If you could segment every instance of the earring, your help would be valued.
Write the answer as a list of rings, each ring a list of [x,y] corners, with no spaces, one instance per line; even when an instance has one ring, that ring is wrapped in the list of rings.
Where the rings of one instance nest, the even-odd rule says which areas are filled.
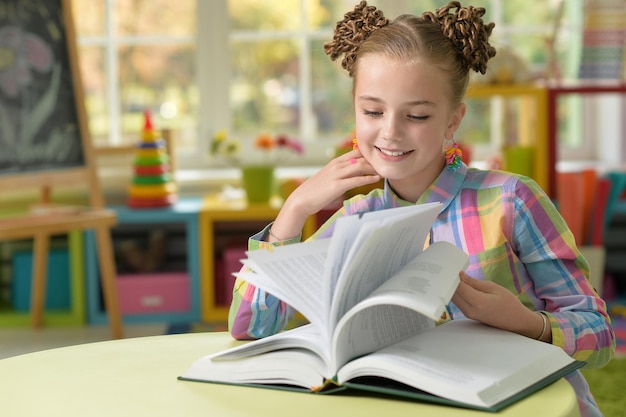
[[[353,151],[354,149],[358,149],[358,142],[356,138],[353,138],[352,143],[352,147]]]
[[[452,146],[445,151],[446,166],[448,170],[452,171],[456,171],[460,166],[462,162],[462,152],[457,143],[455,141]]]

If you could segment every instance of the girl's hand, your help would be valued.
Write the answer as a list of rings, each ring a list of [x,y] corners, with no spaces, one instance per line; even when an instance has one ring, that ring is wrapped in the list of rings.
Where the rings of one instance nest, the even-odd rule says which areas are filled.
[[[358,148],[333,159],[314,175],[305,181],[289,195],[283,206],[272,227],[273,234],[281,238],[296,236],[300,233],[308,217],[317,213],[334,201],[342,197],[347,191],[357,187],[375,183],[381,178],[364,158]]]
[[[535,339],[541,334],[543,326],[543,319],[540,315],[524,306],[515,295],[505,288],[493,282],[473,279],[464,272],[460,272],[461,281],[452,299],[453,303],[460,309],[467,318],[473,319],[488,325],[517,333]]]
[[[288,198],[289,205],[299,207],[307,216],[315,214],[336,200],[342,198],[347,191],[357,187],[374,183],[378,181],[380,177],[357,149],[349,152],[333,159],[319,171],[300,185]]]

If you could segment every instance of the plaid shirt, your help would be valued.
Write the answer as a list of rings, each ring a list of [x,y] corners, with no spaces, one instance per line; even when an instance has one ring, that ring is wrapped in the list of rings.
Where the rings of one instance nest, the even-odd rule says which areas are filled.
[[[463,165],[455,171],[445,169],[416,203],[443,202],[443,207],[431,230],[429,242],[448,241],[463,249],[470,257],[470,264],[466,271],[469,276],[495,282],[513,292],[523,304],[532,310],[545,311],[550,321],[553,344],[560,347],[577,360],[586,361],[588,368],[601,367],[610,360],[615,350],[615,338],[605,304],[589,283],[589,265],[577,248],[573,234],[549,198],[534,181],[526,177],[503,172],[472,169]],[[283,302],[239,279],[235,284],[229,320],[231,332],[236,338],[259,338],[281,331],[293,315],[293,310]],[[411,204],[398,198],[386,182],[385,187],[345,201],[343,205],[310,239],[332,236],[335,220],[341,216]],[[582,415],[601,415],[580,372],[576,371],[567,377],[576,390]],[[253,250],[270,244],[265,242],[270,224],[265,229],[250,238],[249,249]],[[464,317],[461,311],[452,302],[448,307],[452,320]],[[288,244],[297,240],[277,243]]]

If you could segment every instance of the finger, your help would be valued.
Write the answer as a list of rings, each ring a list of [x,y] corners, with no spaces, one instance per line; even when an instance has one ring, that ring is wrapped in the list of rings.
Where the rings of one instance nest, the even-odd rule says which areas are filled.
[[[338,160],[344,162],[348,162],[352,159],[362,158],[363,157],[359,149],[354,149],[343,154],[336,158]]]
[[[469,276],[465,272],[461,272],[460,275],[461,281],[463,282],[472,288],[478,291],[485,293],[491,293],[495,292],[495,291],[498,286],[494,283],[489,281],[477,279]]]
[[[465,274],[455,293],[455,303],[460,302],[468,308],[482,308],[488,300],[488,296],[492,293],[489,291],[485,291],[484,284],[486,282],[470,277]]]
[[[476,291],[471,286],[466,283],[462,281],[458,286],[453,296],[453,302],[460,307],[460,303],[471,307],[473,301],[475,300],[475,295]]]
[[[359,173],[374,174],[375,172],[373,168],[366,158],[361,154],[359,150],[355,150],[349,152],[341,157],[338,161],[340,162],[342,167],[357,166],[363,170]]]

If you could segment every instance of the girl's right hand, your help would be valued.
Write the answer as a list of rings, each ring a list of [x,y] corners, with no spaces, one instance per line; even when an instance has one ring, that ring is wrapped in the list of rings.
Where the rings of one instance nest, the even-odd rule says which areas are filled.
[[[380,177],[362,155],[360,151],[356,149],[333,159],[314,175],[305,181],[291,193],[283,205],[272,227],[273,234],[282,237],[288,237],[297,236],[301,231],[308,217],[317,213],[334,201],[342,197],[348,191],[354,188],[375,183],[380,180]]]
[[[360,151],[356,149],[333,159],[319,171],[300,185],[289,197],[290,205],[298,207],[306,217],[315,214],[342,196],[348,191],[357,187],[372,184],[378,181],[380,177],[369,163],[365,160]]]

